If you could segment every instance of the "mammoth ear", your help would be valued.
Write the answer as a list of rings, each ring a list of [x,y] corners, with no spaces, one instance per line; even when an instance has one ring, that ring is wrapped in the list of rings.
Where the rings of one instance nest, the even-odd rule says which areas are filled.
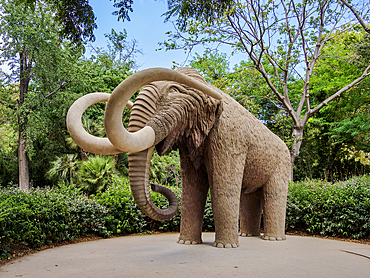
[[[192,129],[193,135],[192,135],[194,143],[194,147],[197,148],[202,144],[209,133],[216,123],[220,116],[223,110],[222,103],[224,102],[207,97],[201,110],[201,115],[197,116],[201,119],[195,123],[196,128]],[[196,130],[199,129],[199,134],[194,134],[198,131]]]
[[[194,90],[193,97],[198,100],[197,105],[200,105],[188,115],[188,121],[187,126],[183,126],[184,137],[191,139],[187,140],[188,150],[196,150],[201,146],[223,111],[222,105],[222,101],[215,99],[204,94],[203,93],[193,89]],[[212,87],[212,90],[221,91],[212,85],[207,83],[208,86]],[[186,90],[189,92],[189,89]]]

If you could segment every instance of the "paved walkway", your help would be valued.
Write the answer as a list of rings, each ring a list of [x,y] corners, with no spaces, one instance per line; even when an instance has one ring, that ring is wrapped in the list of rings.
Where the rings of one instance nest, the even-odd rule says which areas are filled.
[[[287,236],[287,240],[282,242],[274,242],[264,241],[260,237],[240,238],[240,247],[235,249],[221,249],[212,247],[214,233],[204,233],[203,238],[204,244],[198,245],[186,245],[176,244],[177,234],[164,234],[141,236],[134,236],[114,238],[69,245],[47,250],[18,259],[0,268],[0,277],[54,277],[158,277],[162,278],[171,277],[177,278],[186,277],[312,277],[370,277],[370,249],[370,245],[365,245],[325,239],[306,237]],[[364,255],[362,256],[353,254],[348,251]]]

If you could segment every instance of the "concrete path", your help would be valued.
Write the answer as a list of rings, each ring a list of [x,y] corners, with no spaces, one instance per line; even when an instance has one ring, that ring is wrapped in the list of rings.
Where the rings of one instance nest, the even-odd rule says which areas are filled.
[[[204,244],[198,245],[183,245],[175,243],[179,234],[164,234],[141,236],[132,236],[101,240],[69,245],[47,250],[18,259],[0,268],[0,277],[54,277],[157,277],[161,278],[172,277],[176,278],[189,277],[300,277],[370,277],[370,245],[364,245],[333,240],[305,237],[287,236],[287,241],[277,242],[264,241],[260,237],[246,238],[240,238],[240,247],[235,249],[221,249],[213,247],[214,233],[204,233],[203,238]],[[352,254],[348,252],[358,253],[364,256]]]

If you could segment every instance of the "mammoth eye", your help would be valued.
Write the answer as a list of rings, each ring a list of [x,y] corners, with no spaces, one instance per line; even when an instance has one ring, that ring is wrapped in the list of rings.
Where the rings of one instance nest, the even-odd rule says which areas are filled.
[[[172,94],[178,94],[181,92],[176,88],[172,87],[171,89],[170,87],[169,93]]]

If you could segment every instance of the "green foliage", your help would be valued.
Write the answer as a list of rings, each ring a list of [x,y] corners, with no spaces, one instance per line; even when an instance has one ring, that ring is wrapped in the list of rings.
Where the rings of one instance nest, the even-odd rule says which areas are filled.
[[[201,55],[195,52],[195,55],[189,63],[192,68],[196,69],[203,75],[207,82],[213,83],[216,87],[217,85],[213,82],[216,82],[221,79],[225,77],[229,72],[229,63],[227,57],[225,53],[220,53],[217,51],[213,51],[207,50]]]
[[[9,205],[8,204],[8,200],[2,200],[4,201],[0,201],[0,224],[10,212],[11,209]],[[5,243],[3,239],[5,236],[0,234],[0,258],[6,257],[8,254],[7,252]]]
[[[73,186],[61,184],[59,188],[34,189],[28,194],[13,188],[0,191],[0,248],[1,256],[7,256],[6,244],[11,243],[15,244],[24,243],[34,248],[48,243],[74,239],[84,235],[95,234],[101,236],[106,236],[113,234],[150,233],[156,231],[179,231],[180,221],[180,210],[171,221],[158,222],[146,217],[135,204],[129,185],[128,179],[124,178],[122,183],[116,180],[105,192],[100,192],[88,198]],[[367,238],[370,234],[370,176],[364,176],[333,184],[324,181],[310,180],[290,184],[288,194],[286,218],[286,230],[304,231],[313,234],[358,238]],[[210,194],[208,193],[203,222],[203,231],[214,231],[214,224]],[[162,209],[167,208],[168,202],[162,195],[151,192],[151,198],[156,206]],[[179,200],[180,204],[181,188],[170,187]]]
[[[286,228],[289,229],[306,231],[313,234],[319,234],[325,236],[337,236],[357,238],[364,238],[370,236],[370,217],[369,213],[370,209],[370,176],[350,179],[344,182],[331,183],[315,180],[308,180],[304,182],[294,183],[290,184],[288,196],[286,220]]]
[[[48,4],[51,11],[55,13],[56,17],[56,21],[61,23],[62,26],[59,31],[60,37],[62,37],[75,42],[76,43],[81,43],[85,39],[92,41],[96,40],[93,32],[97,27],[95,22],[96,18],[91,7],[86,0],[49,0],[45,1],[31,0],[17,0],[16,4],[22,6],[27,10],[34,10],[38,3],[42,2]]]
[[[217,62],[221,56],[207,54],[198,56],[190,63],[207,75],[208,81],[213,74],[218,81],[210,81],[232,96],[249,110],[290,146],[295,160],[294,170],[298,169],[298,173],[294,175],[300,179],[308,177],[334,179],[357,171],[358,163],[342,166],[337,163],[343,161],[344,151],[323,135],[329,131],[330,123],[343,120],[363,111],[368,111],[369,103],[369,77],[362,79],[366,76],[364,70],[369,64],[369,46],[370,37],[358,26],[350,20],[353,15],[346,6],[340,5],[335,1],[327,1],[323,3],[316,1],[226,1],[224,6],[217,1],[170,1],[166,19],[177,17],[177,30],[168,32],[168,39],[161,44],[166,50],[182,49],[190,53],[197,44],[212,50],[223,44],[231,49],[232,53],[245,54],[247,59],[235,67],[233,73],[229,72],[221,78],[212,73],[225,64]],[[316,126],[313,132],[308,130],[307,119],[316,117],[315,121],[321,121],[321,135],[311,136],[317,131]],[[304,130],[302,148],[307,147],[300,151],[301,141],[296,138],[288,138],[287,134],[292,134],[292,128]],[[324,141],[319,144],[307,141],[306,134],[310,134],[311,139]],[[313,169],[314,163],[325,170]],[[208,5],[212,6],[206,11],[202,10]],[[310,150],[311,145],[321,146]],[[212,20],[204,20],[203,16]],[[356,78],[361,82],[353,82]],[[369,172],[362,168],[361,172]]]
[[[143,232],[143,228],[146,226],[146,222],[139,208],[135,204],[128,184],[128,180],[125,178],[122,185],[117,185],[117,183],[109,187],[109,189],[104,192],[97,193],[95,196],[93,194],[92,198],[96,199],[98,203],[107,207],[109,211],[109,215],[107,219],[107,228],[115,234],[123,234],[136,233]]]
[[[207,197],[204,214],[203,221],[203,231],[208,232],[214,232],[215,230],[213,213],[212,208],[211,195],[209,190]]]
[[[109,216],[107,219],[107,226],[109,230],[116,234],[141,233],[155,231],[179,231],[180,216],[178,212],[171,220],[162,222],[153,220],[142,214],[141,210],[137,206],[134,201],[129,185],[128,179],[124,179],[122,184],[118,184],[116,183],[103,193],[99,193],[92,197],[97,200],[97,202],[105,206],[109,209]],[[166,198],[159,194],[151,192],[151,197],[154,204],[161,209],[167,208],[168,202]],[[175,193],[180,201],[181,190],[175,187],[171,187],[171,190]]]
[[[114,161],[112,156],[104,156],[96,155],[94,156],[89,156],[88,160],[82,162],[77,174],[78,178],[77,185],[85,192],[89,194],[95,194],[104,191],[113,181],[116,177],[114,169]]]
[[[370,152],[370,114],[358,114],[352,119],[345,119],[339,122],[335,122],[331,124],[332,128],[328,133],[331,137],[331,138],[335,140],[335,144],[344,144],[356,147],[356,149],[365,151],[366,152]]]
[[[191,18],[206,22],[210,24],[217,19],[234,4],[234,0],[225,0],[221,1],[217,0],[199,0],[195,1],[183,0],[168,0],[168,11],[165,13],[166,17],[166,21],[173,17],[177,17],[176,23],[182,31],[187,27],[189,23],[189,19]]]
[[[64,156],[58,157],[53,161],[51,163],[52,166],[46,174],[46,177],[51,180],[56,180],[60,183],[72,184],[75,182],[77,175],[78,163],[76,154],[65,154]]]
[[[18,165],[16,157],[17,157],[17,151],[15,147],[14,149],[6,151],[7,150],[1,149],[0,150],[0,188],[3,187],[13,184],[16,184],[18,180],[17,173],[18,169]]]
[[[120,173],[121,176],[128,177],[129,173],[128,158],[128,153],[124,152],[119,154],[118,155],[117,161],[115,166],[116,170]]]
[[[104,206],[98,204],[95,200],[89,199],[83,195],[79,195],[79,191],[68,189],[65,186],[59,189],[32,189],[28,195],[22,191],[13,188],[0,191],[0,203],[7,206],[0,209],[3,211],[9,209],[6,217],[0,220],[0,237],[4,243],[24,243],[32,248],[53,242],[59,242],[65,240],[72,240],[83,235],[94,234],[106,237],[109,233],[105,226],[105,221],[108,211]],[[3,256],[7,250],[2,250]]]
[[[8,169],[0,172],[0,184],[7,184],[11,182],[17,183],[18,170],[13,165],[15,149],[10,145],[17,141],[19,128],[26,143],[26,152],[29,159],[29,175],[31,181],[39,186],[46,186],[50,182],[44,178],[49,168],[49,163],[56,157],[61,157],[65,154],[75,153],[79,155],[79,149],[70,149],[65,140],[68,135],[65,120],[68,109],[75,100],[85,94],[95,92],[104,92],[111,93],[120,82],[130,75],[130,71],[135,64],[133,60],[137,51],[135,42],[128,42],[126,32],[117,32],[113,30],[107,35],[109,51],[101,50],[89,59],[80,58],[85,50],[80,43],[81,38],[91,38],[95,18],[87,1],[61,1],[57,0],[43,1],[20,1],[16,0],[10,1],[1,0],[1,7],[2,19],[0,24],[2,41],[0,52],[1,62],[8,63],[11,69],[11,74],[0,73],[0,138],[4,145],[6,152],[3,157],[10,161]],[[96,104],[83,115],[86,121],[98,135],[103,136],[101,120],[103,117],[105,104]],[[20,97],[20,74],[25,76],[28,81]],[[130,110],[124,109],[124,123],[127,125]],[[79,33],[69,25],[72,17]],[[63,35],[66,27],[71,33]],[[20,56],[24,57],[24,61],[20,63]],[[2,133],[10,128],[11,132]],[[0,168],[3,163],[0,158]]]
[[[334,180],[346,179],[352,175],[361,175],[369,172],[370,168],[365,158],[369,153],[368,131],[370,95],[369,91],[370,79],[366,78],[361,83],[344,93],[340,97],[329,103],[313,116],[314,125],[309,121],[305,131],[306,136],[301,148],[301,155],[295,164],[300,167],[299,180],[307,177]],[[359,47],[367,42],[368,36],[361,31],[356,30],[339,34],[323,48],[321,57],[316,66],[311,81],[310,95],[315,103],[319,103],[342,88],[358,75],[364,68],[366,60],[366,50]]]
[[[174,186],[181,186],[181,170],[179,152],[177,151],[171,151],[160,157],[157,152],[154,150],[152,157],[150,168],[149,178],[150,182],[153,182],[158,184]]]
[[[114,11],[112,14],[118,16],[118,20],[122,19],[123,22],[126,18],[126,20],[130,21],[130,18],[128,14],[129,10],[131,12],[133,11],[132,7],[133,3],[133,0],[114,0],[114,4],[113,6],[119,10]],[[113,0],[109,0],[111,1]]]

